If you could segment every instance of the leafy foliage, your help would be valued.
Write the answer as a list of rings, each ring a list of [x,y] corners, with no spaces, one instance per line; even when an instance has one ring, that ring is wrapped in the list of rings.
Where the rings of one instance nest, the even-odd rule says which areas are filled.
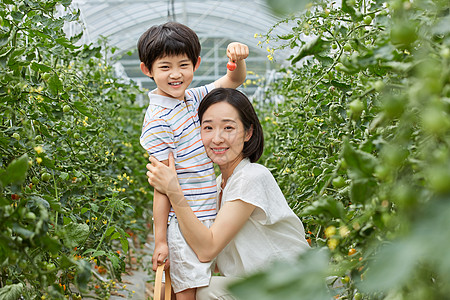
[[[282,42],[281,48],[292,48],[296,54],[291,56],[291,65],[279,70],[284,76],[268,89],[267,98],[283,97],[270,120],[264,163],[272,169],[291,206],[303,220],[314,250],[330,252],[329,266],[325,275],[337,278],[329,292],[338,299],[394,299],[445,299],[450,291],[447,283],[450,269],[448,218],[450,187],[450,48],[449,5],[447,1],[358,1],[348,0],[337,6],[321,0],[299,15],[282,21],[292,25],[292,32],[281,37],[273,37],[270,32],[264,37],[266,41]],[[309,290],[291,282],[291,278],[282,278],[278,284],[298,299],[308,299]],[[246,297],[242,291],[254,285],[267,286],[266,275],[259,274],[233,289],[240,295]],[[310,265],[301,259],[297,265],[285,266],[287,274],[303,267],[310,271]],[[320,264],[311,273],[318,274]],[[335,285],[340,277],[343,284]]]
[[[115,77],[112,56],[115,50],[107,47],[107,41],[100,41],[100,45],[76,45],[80,35],[67,37],[62,28],[67,23],[78,21],[79,11],[72,11],[69,7],[71,1],[4,1],[0,1],[0,213],[0,281],[2,293],[15,293],[20,288],[20,293],[28,299],[47,295],[54,300],[76,291],[84,293],[92,280],[91,267],[103,267],[111,278],[119,278],[124,269],[129,235],[141,232],[146,235],[149,201],[149,195],[143,187],[147,186],[145,175],[146,156],[139,143],[141,109],[134,102],[140,91],[133,83],[125,82]]]

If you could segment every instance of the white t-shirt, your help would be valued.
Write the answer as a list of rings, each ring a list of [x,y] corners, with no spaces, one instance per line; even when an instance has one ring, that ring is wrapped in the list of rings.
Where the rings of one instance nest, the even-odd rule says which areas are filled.
[[[259,164],[252,163],[247,159],[243,159],[234,170],[222,192],[222,205],[229,201],[240,200],[256,206],[248,221],[235,237],[217,256],[217,264],[223,276],[241,276],[247,273],[255,271],[265,266],[273,260],[288,259],[294,259],[301,253],[309,248],[305,235],[303,224],[288,205],[286,200],[273,176],[267,168]],[[222,176],[220,175],[217,179],[219,193]]]

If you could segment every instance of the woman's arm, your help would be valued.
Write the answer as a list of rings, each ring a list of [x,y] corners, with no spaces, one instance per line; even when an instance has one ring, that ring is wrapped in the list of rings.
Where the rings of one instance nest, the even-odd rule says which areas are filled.
[[[205,262],[209,261],[216,257],[221,250],[228,244],[246,223],[255,208],[254,206],[239,200],[232,201],[225,203],[219,212],[212,227],[208,228],[201,223],[195,215],[186,200],[177,179],[174,163],[173,156],[169,154],[169,167],[159,162],[155,158],[150,158],[151,164],[147,165],[149,172],[147,172],[149,183],[162,193],[164,193],[168,196],[176,215],[183,235],[189,245],[197,255],[200,261]]]

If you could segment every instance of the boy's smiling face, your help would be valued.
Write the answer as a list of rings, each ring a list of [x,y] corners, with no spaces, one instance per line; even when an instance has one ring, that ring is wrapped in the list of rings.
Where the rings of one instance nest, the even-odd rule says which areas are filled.
[[[200,63],[200,56],[195,67],[187,55],[183,54],[178,56],[170,55],[159,58],[154,61],[151,70],[149,70],[144,66],[147,72],[147,74],[143,68],[143,72],[148,76],[153,78],[157,86],[156,94],[180,100],[184,100],[186,90],[192,81],[194,73],[197,69]]]

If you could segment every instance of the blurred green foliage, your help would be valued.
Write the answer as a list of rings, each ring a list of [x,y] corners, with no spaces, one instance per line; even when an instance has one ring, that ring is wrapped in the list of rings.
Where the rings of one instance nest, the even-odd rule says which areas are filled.
[[[312,4],[303,12],[281,22],[292,24],[292,31],[284,36],[273,36],[270,31],[262,37],[262,41],[279,45],[273,50],[275,59],[278,49],[292,49],[291,64],[279,70],[283,77],[266,89],[266,100],[282,97],[283,101],[274,104],[274,115],[263,114],[267,142],[263,164],[270,167],[294,211],[302,218],[313,249],[295,265],[272,266],[266,273],[256,274],[231,289],[243,299],[393,299],[448,299],[450,272],[450,236],[448,216],[450,207],[450,7],[449,1],[358,1],[346,0],[340,5],[322,1]],[[313,278],[329,284],[328,295],[324,295],[321,286],[299,284],[305,277],[296,270],[308,270]],[[318,261],[315,268],[308,260],[311,256]],[[314,253],[323,251],[330,254],[322,256]]]
[[[102,270],[101,275],[117,281],[125,267],[125,260],[129,247],[130,235],[144,239],[149,229],[151,196],[145,177],[146,154],[139,144],[142,110],[135,102],[137,95],[142,93],[136,85],[115,77],[112,55],[116,50],[107,46],[107,41],[101,40],[98,45],[76,45],[81,35],[67,37],[62,28],[66,23],[77,22],[80,12],[69,8],[71,1],[15,1],[1,0],[0,5],[0,217],[0,292],[2,299],[15,298],[19,294],[28,299],[38,298],[59,299],[92,291],[95,278],[90,270]],[[105,296],[109,292],[99,288],[99,296]]]

